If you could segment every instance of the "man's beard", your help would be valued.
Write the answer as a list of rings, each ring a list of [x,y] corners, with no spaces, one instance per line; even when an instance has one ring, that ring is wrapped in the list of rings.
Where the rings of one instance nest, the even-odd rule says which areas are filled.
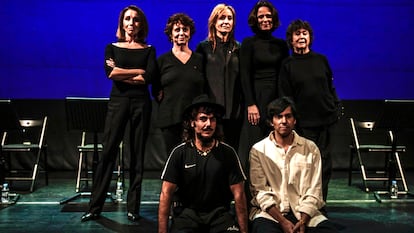
[[[196,133],[196,137],[201,141],[203,147],[204,146],[210,146],[211,144],[214,140],[215,139],[211,136],[206,137],[204,136],[200,133]]]

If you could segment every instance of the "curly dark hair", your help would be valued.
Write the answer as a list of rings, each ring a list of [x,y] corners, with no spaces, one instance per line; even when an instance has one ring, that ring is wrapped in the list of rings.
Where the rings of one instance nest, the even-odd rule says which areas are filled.
[[[224,137],[224,134],[221,127],[221,122],[222,114],[220,111],[213,107],[209,106],[198,106],[200,107],[193,108],[185,118],[183,124],[183,141],[187,142],[191,141],[195,139],[195,133],[194,129],[191,125],[192,121],[196,120],[198,113],[213,114],[217,119],[217,125],[213,138],[219,141],[222,141]]]
[[[280,25],[280,21],[278,12],[277,10],[271,2],[266,0],[259,0],[254,7],[250,12],[248,18],[248,24],[251,29],[254,33],[258,33],[260,30],[258,23],[258,21],[257,14],[260,7],[268,7],[272,15],[272,22],[273,26],[272,27],[271,32],[275,31]]]
[[[172,31],[175,24],[180,23],[185,26],[190,28],[190,37],[191,39],[195,32],[195,24],[192,18],[187,15],[188,14],[182,13],[176,13],[169,17],[169,18],[165,27],[164,32],[167,35],[168,39],[171,39]]]
[[[290,49],[292,49],[292,41],[293,33],[294,33],[298,30],[303,29],[307,30],[309,33],[310,38],[310,42],[309,46],[310,48],[314,39],[313,31],[311,26],[309,22],[301,20],[302,19],[295,19],[297,20],[293,20],[288,26],[288,27],[286,31],[286,40]]]

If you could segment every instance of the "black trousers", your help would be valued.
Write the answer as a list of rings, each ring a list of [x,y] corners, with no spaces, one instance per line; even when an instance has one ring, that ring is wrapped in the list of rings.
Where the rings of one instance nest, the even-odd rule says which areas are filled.
[[[328,185],[332,175],[332,157],[331,153],[332,149],[332,132],[334,125],[328,125],[328,126],[300,128],[298,133],[304,137],[309,139],[315,142],[319,149],[321,154],[322,170],[322,186],[323,198],[325,202],[327,200],[328,190]]]
[[[279,223],[270,220],[265,218],[258,218],[253,221],[252,226],[251,232],[254,233],[284,233],[283,229],[282,228]],[[313,227],[306,227],[305,233],[337,233],[338,231],[334,225],[333,223],[328,220],[327,220],[318,224],[317,226]],[[287,217],[293,224],[296,224],[298,220],[292,215],[293,216]]]
[[[248,166],[249,154],[251,149],[253,145],[268,136],[273,129],[267,121],[267,105],[278,97],[278,94],[276,77],[273,78],[269,78],[262,80],[255,80],[254,82],[256,106],[258,107],[260,114],[260,120],[258,125],[251,125],[248,121],[248,114],[247,110],[248,106],[245,106],[242,110],[242,117],[243,121],[240,136],[239,146],[238,150],[239,154],[243,167],[249,174]]]
[[[242,118],[238,118],[234,119],[224,119],[222,120],[222,124],[224,136],[224,142],[225,142],[231,146],[237,151],[239,146],[240,135],[243,122],[242,123]]]
[[[92,189],[92,194],[89,205],[89,212],[99,214],[102,210],[110,184],[120,144],[124,137],[128,137],[129,145],[130,156],[131,154],[129,169],[130,184],[127,196],[127,211],[134,213],[139,214],[141,195],[141,187],[143,176],[143,167],[145,148],[145,144],[148,133],[151,111],[151,101],[149,96],[139,98],[117,97],[111,97],[108,106],[103,139],[103,150],[95,171]],[[126,136],[124,132],[129,132]],[[129,126],[129,130],[125,129]]]
[[[194,210],[188,208],[184,208],[180,213],[173,217],[172,222],[171,229],[170,233],[214,233],[235,232],[239,232],[238,226],[234,216],[228,210],[223,207],[218,207],[210,212],[204,213],[197,212]]]
[[[165,148],[165,155],[161,157],[165,159],[162,161],[167,161],[167,159],[171,152],[176,146],[182,142],[183,142],[182,136],[183,132],[183,128],[182,123],[177,123],[179,124],[172,125],[168,127],[160,129],[163,137]]]
[[[260,121],[258,125],[252,125],[244,118],[240,134],[240,138],[239,142],[238,153],[243,167],[248,174],[249,172],[249,157],[250,151],[254,144],[258,142],[268,136],[271,131],[271,129],[267,123],[263,120]],[[260,118],[263,119],[263,117]]]
[[[2,154],[0,150],[0,184],[3,185],[5,181],[5,179],[8,169],[7,163],[5,158]]]

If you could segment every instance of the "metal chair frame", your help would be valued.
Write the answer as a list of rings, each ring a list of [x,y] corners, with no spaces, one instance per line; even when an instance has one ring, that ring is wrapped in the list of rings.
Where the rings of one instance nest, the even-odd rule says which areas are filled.
[[[88,186],[88,182],[94,180],[88,174],[93,172],[89,167],[87,157],[88,153],[95,153],[95,145],[92,143],[86,143],[86,134],[87,134],[84,130],[82,133],[81,143],[78,147],[79,156],[77,176],[76,183],[75,192],[80,192],[81,181],[85,181]],[[117,180],[122,182],[122,186],[124,187],[124,182],[125,180],[123,163],[124,165],[123,156],[123,144],[122,141],[119,147],[118,158],[117,170],[114,171],[115,174],[117,174]],[[102,152],[104,146],[98,142],[97,147],[98,152]],[[81,174],[84,173],[84,175]]]
[[[355,155],[357,156],[358,160],[364,188],[366,192],[370,191],[366,181],[386,181],[390,182],[388,176],[384,176],[380,177],[376,176],[368,176],[366,166],[363,159],[363,154],[376,153],[381,153],[386,155],[385,159],[387,162],[390,156],[394,156],[395,161],[397,165],[399,176],[395,179],[402,181],[403,185],[404,192],[408,192],[408,188],[403,170],[399,156],[400,153],[406,152],[406,147],[402,145],[397,145],[394,149],[392,144],[394,137],[392,131],[388,131],[388,133],[390,144],[362,144],[360,141],[360,130],[365,130],[374,133],[375,121],[358,121],[350,118],[351,131],[352,135],[352,145],[350,145],[350,161],[348,175],[348,185],[352,185],[352,174],[354,171],[353,163]],[[385,164],[384,169],[381,173],[387,173]]]
[[[44,165],[43,169],[45,173],[45,179],[46,185],[48,185],[47,152],[47,146],[45,140],[47,124],[47,115],[42,119],[19,119],[20,128],[15,130],[19,132],[20,136],[35,128],[39,128],[38,134],[36,139],[30,138],[23,138],[15,139],[18,140],[18,143],[8,139],[13,130],[3,132],[1,143],[1,149],[7,156],[10,169],[9,173],[16,173],[19,171],[11,170],[10,153],[19,153],[30,152],[35,154],[35,158],[32,169],[29,176],[6,176],[4,180],[13,181],[31,181],[30,192],[33,192],[35,183],[39,170],[39,164],[41,159],[41,155],[44,154]]]

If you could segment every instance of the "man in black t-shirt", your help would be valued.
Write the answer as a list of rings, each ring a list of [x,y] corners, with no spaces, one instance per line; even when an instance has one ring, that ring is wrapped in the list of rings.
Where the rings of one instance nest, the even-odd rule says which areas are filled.
[[[224,107],[208,99],[207,95],[202,95],[195,98],[190,106],[184,111],[184,142],[173,149],[166,163],[161,177],[162,181],[158,218],[159,226],[159,233],[168,233],[168,222],[171,206],[177,206],[173,211],[171,226],[171,233],[186,229],[195,232],[242,232],[247,233],[247,210],[244,189],[244,182],[246,178],[237,154],[233,148],[221,141],[221,130],[217,125],[224,112]],[[230,208],[233,199],[235,203],[235,210],[237,217],[237,221],[231,213]]]

